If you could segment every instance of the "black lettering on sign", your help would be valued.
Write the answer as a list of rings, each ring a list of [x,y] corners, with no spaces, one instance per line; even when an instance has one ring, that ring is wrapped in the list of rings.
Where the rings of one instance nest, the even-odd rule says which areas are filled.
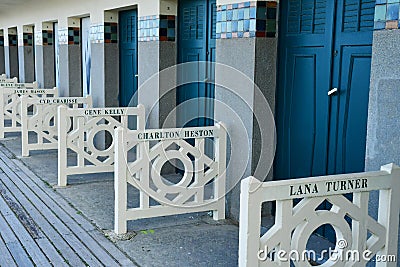
[[[310,194],[316,194],[319,192],[317,184],[303,184],[301,185],[297,185],[295,186],[291,185],[290,188],[290,196],[298,196]]]
[[[355,179],[336,181],[327,181],[325,184],[326,188],[326,192],[330,192],[345,191],[363,189],[367,189],[368,187],[368,180],[359,178],[360,179]]]

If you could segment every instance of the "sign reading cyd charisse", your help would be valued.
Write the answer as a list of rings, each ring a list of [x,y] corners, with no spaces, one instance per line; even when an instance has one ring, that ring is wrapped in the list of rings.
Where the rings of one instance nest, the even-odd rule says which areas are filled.
[[[342,180],[330,181],[326,181],[314,183],[305,183],[294,185],[289,185],[289,196],[309,197],[314,195],[327,194],[335,192],[348,193],[354,190],[359,191],[359,190],[368,189],[368,179],[362,178],[357,178],[353,179]]]
[[[46,98],[44,99],[40,99],[38,102],[38,103],[43,104],[74,104],[78,103],[78,98]]]
[[[202,128],[185,128],[178,130],[171,131],[165,130],[154,130],[142,131],[138,131],[135,138],[139,141],[165,140],[182,139],[200,138],[215,137],[214,131],[214,127],[204,127]]]

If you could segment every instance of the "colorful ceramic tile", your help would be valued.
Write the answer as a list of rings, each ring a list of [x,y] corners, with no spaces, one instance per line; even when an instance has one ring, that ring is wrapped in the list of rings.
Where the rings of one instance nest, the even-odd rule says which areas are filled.
[[[277,1],[250,1],[224,6],[218,6],[217,9],[216,38],[231,38],[276,37]]]

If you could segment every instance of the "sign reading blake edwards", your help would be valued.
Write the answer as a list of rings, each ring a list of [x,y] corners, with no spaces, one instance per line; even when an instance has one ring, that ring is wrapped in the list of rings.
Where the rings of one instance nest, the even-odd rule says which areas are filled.
[[[309,197],[315,195],[335,193],[348,193],[353,191],[368,190],[368,179],[364,178],[353,178],[355,179],[336,180],[320,182],[312,183],[303,183],[289,186],[289,196]]]
[[[0,87],[7,88],[26,88],[26,85],[22,83],[0,83]]]
[[[144,141],[163,140],[186,139],[207,138],[216,137],[215,132],[215,127],[211,127],[191,128],[174,129],[162,130],[164,129],[155,130],[137,131],[136,136],[136,141]]]

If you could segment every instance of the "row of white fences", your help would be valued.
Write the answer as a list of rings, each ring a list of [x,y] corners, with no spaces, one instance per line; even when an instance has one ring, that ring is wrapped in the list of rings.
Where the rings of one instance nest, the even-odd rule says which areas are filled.
[[[143,105],[137,107],[125,108],[101,108],[69,109],[63,106],[58,107],[58,141],[58,159],[58,186],[67,186],[69,175],[114,172],[115,182],[115,230],[118,234],[127,232],[127,221],[144,218],[204,211],[213,211],[215,220],[223,219],[225,215],[225,197],[226,144],[227,140],[225,128],[220,124],[210,127],[174,129],[145,130],[145,113]],[[172,183],[162,177],[161,171],[166,162],[180,161],[183,165],[184,174],[182,179],[176,183]],[[137,208],[128,208],[128,183],[139,190],[138,200],[139,204]],[[96,136],[103,131],[108,132],[112,139],[112,144],[101,149],[96,145]],[[133,117],[136,125],[132,125],[135,130],[129,127],[130,117]],[[213,144],[212,148],[205,145],[207,140]],[[76,160],[68,160],[68,156],[74,155]]]
[[[139,131],[132,131],[121,128],[116,129],[115,164],[115,233],[120,234],[127,232],[127,221],[145,218],[205,211],[213,211],[213,216],[215,220],[225,219],[226,150],[227,132],[221,123],[215,126],[195,128],[164,129]],[[165,163],[174,161],[182,163],[183,177],[175,183],[164,178],[161,172]],[[139,206],[132,208],[128,208],[128,183],[139,190]],[[136,156],[133,160],[129,156],[129,152],[136,149]],[[206,139],[213,144],[212,150],[206,143]]]
[[[25,95],[21,97],[21,117],[22,127],[21,131],[22,147],[22,156],[26,157],[30,155],[30,151],[39,150],[49,150],[58,148],[58,126],[57,110],[59,106],[63,106],[73,108],[83,108],[85,107],[92,108],[92,96],[82,97],[65,97],[33,98]],[[63,121],[66,125],[67,129],[70,125],[71,121]],[[30,114],[29,110],[32,110]]]
[[[124,234],[127,230],[127,221],[144,218],[204,211],[213,211],[215,220],[225,219],[226,148],[227,136],[225,128],[220,124],[208,127],[173,129],[145,130],[145,111],[143,106],[124,108],[92,108],[92,97],[58,97],[58,89],[37,89],[37,83],[28,84],[6,83],[0,84],[1,126],[0,138],[4,138],[4,132],[21,132],[23,158],[29,155],[31,151],[40,150],[58,149],[58,186],[66,186],[68,175],[110,172],[115,172],[115,232]],[[180,162],[184,175],[175,183],[164,178],[162,172],[164,165],[173,162]],[[139,191],[137,202],[140,204],[135,208],[128,208],[128,183]],[[111,143],[108,147],[103,139],[95,137],[106,132],[111,136]],[[67,160],[75,152],[76,161]],[[103,142],[104,148],[98,145]]]
[[[145,111],[144,106],[140,105],[137,107],[119,108],[69,109],[64,106],[58,107],[58,119],[60,123],[58,125],[58,186],[67,186],[67,179],[68,175],[113,172],[114,172],[114,130],[118,127],[129,128],[135,130],[144,130],[145,126]],[[96,138],[99,134],[107,132],[112,140],[111,145],[102,147],[97,144],[100,140]],[[72,154],[76,157],[76,160],[68,162],[67,153]]]
[[[375,256],[376,266],[398,266],[396,262],[397,254],[400,200],[400,168],[391,164],[382,167],[381,171],[368,173],[350,174],[261,183],[260,181],[252,177],[245,179],[241,185],[239,251],[239,267],[272,266],[311,266],[308,260],[316,254],[311,251],[307,251],[307,243],[311,235],[315,230],[324,225],[332,225],[335,231],[337,243],[332,255],[322,266],[366,266],[368,260]],[[264,202],[276,202],[276,211],[275,224],[265,234],[260,237],[261,216],[261,207]],[[373,191],[379,191],[379,199],[378,220],[373,219],[368,212],[369,194]],[[328,210],[321,210],[317,208],[326,201],[333,206]],[[348,199],[345,195],[352,193],[352,200]],[[294,205],[294,198],[301,201]]]
[[[35,89],[32,87],[37,87],[36,83],[33,84],[15,84],[15,87],[9,86],[5,87],[1,87],[2,84],[0,84],[0,138],[4,138],[5,133],[20,132],[22,123],[21,120],[21,101],[20,97],[24,96],[32,98],[56,96],[58,96],[58,88],[48,89]]]

